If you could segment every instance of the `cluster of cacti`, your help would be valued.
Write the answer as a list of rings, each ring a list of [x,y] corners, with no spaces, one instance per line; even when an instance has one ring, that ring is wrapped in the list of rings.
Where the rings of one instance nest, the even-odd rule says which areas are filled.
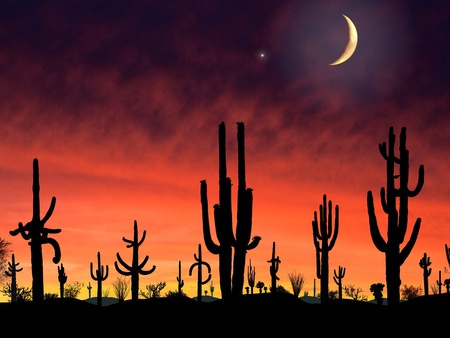
[[[64,286],[67,281],[67,276],[63,265],[61,262],[61,265],[57,267],[58,271],[58,279],[60,286],[60,298],[64,298]]]
[[[131,286],[132,300],[137,300],[139,295],[139,275],[148,275],[154,272],[156,268],[155,264],[150,270],[142,270],[149,258],[148,254],[140,264],[139,262],[139,247],[144,241],[146,236],[146,232],[144,229],[142,237],[138,241],[138,233],[137,222],[135,219],[134,224],[134,233],[133,240],[129,240],[124,237],[121,239],[125,242],[128,243],[127,248],[132,248],[132,264],[130,265],[125,262],[121,257],[119,253],[115,254],[119,262],[127,271],[121,269],[116,260],[114,263],[116,270],[121,274],[125,276],[131,276]]]
[[[271,285],[271,293],[276,293],[277,291],[277,280],[279,280],[279,278],[277,275],[277,273],[279,269],[279,265],[281,261],[277,255],[275,258],[275,249],[276,245],[274,241],[273,243],[272,250],[272,255],[271,259],[266,262],[271,263],[270,267]]]
[[[107,264],[106,267],[101,264],[101,256],[99,251],[97,254],[97,270],[96,268],[95,273],[94,275],[93,264],[91,261],[90,266],[90,274],[92,279],[96,281],[97,281],[97,304],[98,306],[102,306],[102,282],[106,280],[108,276],[109,270],[109,268]]]
[[[316,252],[316,273],[317,277],[321,282],[320,288],[321,292],[320,293],[321,303],[326,303],[329,299],[328,291],[329,291],[328,285],[329,281],[329,252],[333,249],[338,235],[339,227],[339,206],[335,205],[335,212],[334,231],[333,231],[332,208],[332,204],[331,200],[327,202],[326,194],[323,194],[323,204],[319,206],[319,219],[318,219],[316,210],[314,213],[314,220],[312,221],[313,239]]]
[[[213,241],[210,230],[206,180],[202,180],[200,190],[202,210],[203,232],[206,247],[211,253],[219,256],[219,269],[222,298],[228,298],[232,294],[238,296],[242,295],[244,279],[246,255],[247,251],[256,248],[261,238],[257,235],[251,240],[253,202],[253,194],[252,189],[246,187],[244,126],[243,122],[237,122],[238,162],[238,180],[236,235],[233,231],[232,209],[231,180],[227,175],[225,125],[223,121],[219,126],[219,203],[214,205],[214,217],[216,234],[219,245]],[[234,248],[234,257],[232,262],[232,248]]]
[[[47,244],[52,245],[54,252],[53,263],[58,264],[61,257],[61,252],[58,242],[54,239],[49,237],[49,234],[55,234],[62,231],[59,229],[53,229],[45,228],[45,224],[51,216],[54,210],[56,202],[56,197],[52,197],[50,206],[45,216],[41,220],[40,213],[40,199],[39,170],[38,160],[35,158],[33,161],[33,182],[32,186],[33,198],[33,213],[32,220],[25,225],[21,222],[18,223],[18,228],[9,232],[13,236],[21,234],[22,238],[28,241],[30,246],[31,254],[32,284],[33,301],[39,302],[44,300],[43,265],[42,245]]]
[[[249,287],[250,293],[253,294],[255,284],[255,280],[256,272],[255,267],[252,267],[251,260],[250,258],[249,263],[247,270],[247,276]]]
[[[430,276],[432,269],[433,268],[428,268],[431,264],[430,257],[427,257],[427,255],[425,252],[424,255],[421,259],[420,258],[419,265],[423,270],[424,288],[424,292],[425,296],[428,296],[429,292],[428,287],[428,277]]]
[[[11,262],[8,262],[8,270],[5,270],[5,274],[10,277],[11,277],[11,302],[16,302],[17,290],[17,280],[16,273],[21,271],[24,269],[22,268],[18,268],[16,267],[20,264],[19,262],[15,263],[15,256],[13,253],[11,257]]]
[[[395,135],[393,131],[393,127],[390,127],[389,134],[389,144],[387,147],[386,142],[379,144],[379,150],[386,163],[386,173],[387,179],[386,190],[383,186],[380,191],[381,202],[383,211],[388,215],[387,236],[388,237],[386,241],[380,233],[375,212],[372,192],[369,190],[367,194],[367,204],[371,237],[373,242],[377,249],[385,254],[386,270],[386,281],[388,305],[395,306],[399,304],[400,300],[400,288],[401,284],[400,269],[414,246],[418,235],[421,223],[421,219],[417,218],[412,230],[410,238],[404,247],[400,250],[400,246],[404,241],[407,229],[408,219],[408,199],[417,196],[424,184],[424,166],[420,164],[418,175],[418,181],[415,189],[411,191],[408,187],[409,171],[409,152],[406,147],[406,127],[401,128],[400,139],[399,156],[395,155],[394,147],[395,143]],[[399,168],[399,173],[395,172],[396,164]],[[397,210],[397,198],[398,200],[399,210]],[[400,182],[396,186],[396,180]]]
[[[202,260],[201,244],[199,244],[198,247],[198,257],[195,253],[193,258],[197,261],[191,265],[189,271],[189,275],[191,276],[194,268],[197,267],[197,300],[200,302],[202,298],[202,285],[203,285],[209,282],[212,276],[211,273],[211,269],[210,264]],[[202,269],[204,265],[207,268],[208,276],[205,280],[203,280],[202,273]]]
[[[334,270],[334,274],[333,279],[338,286],[338,295],[339,299],[342,299],[342,280],[345,276],[346,270],[345,266],[344,268],[340,266],[338,267],[338,271],[337,273],[335,268]]]

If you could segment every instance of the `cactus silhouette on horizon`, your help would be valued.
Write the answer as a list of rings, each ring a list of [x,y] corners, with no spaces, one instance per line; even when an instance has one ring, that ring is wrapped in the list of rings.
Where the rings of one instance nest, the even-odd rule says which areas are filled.
[[[338,295],[339,299],[342,299],[342,279],[345,277],[346,269],[347,268],[339,266],[338,268],[338,272],[337,273],[335,268],[334,270],[334,274],[333,279],[338,286]]]
[[[443,285],[441,277],[441,270],[439,270],[438,275],[439,276],[437,280],[436,279],[436,283],[438,286],[438,294],[441,294],[442,292],[442,285]]]
[[[53,263],[58,264],[61,258],[61,251],[58,243],[54,238],[49,238],[49,234],[58,234],[62,229],[53,229],[45,228],[45,224],[52,215],[56,204],[56,197],[52,197],[49,209],[43,218],[40,217],[40,195],[39,172],[39,167],[38,158],[33,159],[33,182],[32,186],[33,198],[33,213],[32,220],[25,225],[21,222],[18,223],[18,228],[10,232],[10,235],[15,236],[19,234],[29,242],[31,253],[32,283],[32,293],[34,302],[40,302],[44,300],[44,289],[43,262],[42,245],[49,244],[53,247],[54,251]]]
[[[189,271],[189,276],[191,276],[194,268],[196,267],[198,268],[197,277],[197,300],[200,302],[202,299],[202,286],[210,281],[212,276],[211,273],[211,269],[210,264],[204,261],[203,261],[202,257],[201,244],[199,244],[198,247],[198,255],[194,253],[194,258],[196,262],[191,265]],[[204,280],[203,281],[202,270],[203,266],[207,267],[208,277]]]
[[[184,281],[181,276],[181,261],[179,261],[178,264],[178,276],[176,278],[178,286],[178,295],[182,296],[182,289],[184,285]]]
[[[95,273],[94,275],[93,264],[91,261],[90,266],[90,274],[92,279],[96,281],[97,281],[97,304],[98,306],[102,306],[102,282],[106,280],[108,276],[109,270],[109,268],[107,264],[106,267],[101,264],[101,256],[99,251],[97,254],[97,270],[96,268]]]
[[[432,269],[433,268],[427,268],[431,265],[430,256],[429,258],[425,252],[424,255],[421,259],[420,258],[419,265],[423,270],[424,288],[424,295],[427,296],[429,295],[428,278],[430,276]]]
[[[130,265],[125,262],[121,257],[118,251],[116,255],[118,261],[126,270],[121,269],[116,260],[114,263],[116,270],[121,274],[125,276],[131,276],[131,286],[132,300],[134,301],[138,299],[139,295],[139,275],[148,275],[154,272],[156,268],[155,264],[150,270],[142,270],[149,258],[147,254],[141,263],[139,263],[139,247],[144,241],[146,237],[146,232],[144,229],[142,237],[139,241],[138,236],[138,229],[137,222],[135,219],[134,224],[134,231],[133,240],[130,240],[124,237],[121,239],[125,242],[128,243],[127,248],[132,248],[132,264]]]
[[[393,130],[390,126],[388,146],[385,141],[379,145],[379,151],[386,162],[386,188],[382,187],[380,190],[380,196],[383,212],[388,215],[387,236],[387,240],[384,239],[380,232],[376,217],[372,192],[369,190],[367,194],[367,203],[370,231],[373,243],[377,249],[385,254],[387,299],[388,306],[396,306],[400,303],[401,271],[401,267],[411,252],[414,246],[418,236],[421,224],[421,218],[417,218],[412,230],[410,237],[405,246],[401,250],[400,246],[404,242],[406,233],[408,226],[408,200],[418,195],[422,188],[424,183],[424,166],[420,165],[418,173],[418,179],[417,184],[414,190],[408,189],[409,169],[409,152],[406,146],[406,128],[402,127],[400,135],[399,156],[395,155],[394,147],[396,136]],[[397,199],[399,208],[397,211]],[[397,166],[399,171],[395,172]]]
[[[64,286],[67,281],[67,276],[65,273],[65,269],[62,263],[61,264],[61,265],[57,267],[58,273],[58,279],[60,286],[60,297],[61,299],[64,298]]]
[[[15,256],[13,253],[11,257],[11,262],[8,262],[8,268],[5,272],[6,276],[12,277],[11,278],[11,301],[12,303],[16,302],[17,296],[17,279],[16,275],[18,271],[19,272],[23,270],[23,268],[18,268],[16,267],[20,264],[19,262],[15,263]]]
[[[219,126],[219,203],[214,205],[214,216],[216,235],[219,245],[212,240],[208,212],[207,183],[205,179],[201,181],[200,189],[202,212],[203,234],[206,247],[211,253],[219,256],[219,265],[220,287],[223,299],[232,296],[241,296],[243,291],[246,256],[247,252],[257,247],[261,239],[258,235],[251,238],[253,205],[253,193],[252,188],[246,188],[244,122],[237,122],[238,162],[237,218],[235,235],[233,231],[231,180],[227,175],[226,154],[226,140],[225,125],[223,121]],[[234,248],[234,256],[232,262],[232,248]]]
[[[277,273],[279,269],[279,265],[281,261],[277,255],[275,258],[275,252],[276,246],[275,242],[273,242],[272,249],[272,255],[271,259],[266,262],[271,263],[270,268],[271,283],[271,287],[270,291],[274,294],[277,293],[277,280],[279,280],[279,278],[277,275]]]
[[[254,293],[255,281],[256,272],[255,267],[252,267],[251,260],[250,258],[249,263],[249,265],[247,269],[247,277],[250,290],[251,295],[252,294]]]
[[[329,252],[333,249],[338,235],[339,227],[339,206],[335,205],[335,209],[334,232],[333,230],[332,207],[332,203],[331,199],[327,204],[327,197],[325,193],[323,196],[323,203],[319,207],[319,220],[317,216],[317,211],[314,211],[314,220],[312,221],[313,239],[316,252],[316,276],[321,282],[320,287],[321,291],[320,293],[321,303],[326,303],[329,299],[328,293],[329,291]]]

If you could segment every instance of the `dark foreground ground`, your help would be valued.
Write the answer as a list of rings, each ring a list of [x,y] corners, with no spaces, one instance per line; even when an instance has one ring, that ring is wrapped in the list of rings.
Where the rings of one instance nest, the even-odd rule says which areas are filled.
[[[289,294],[267,294],[243,295],[239,301],[226,301],[221,299],[211,302],[201,302],[188,298],[173,297],[123,302],[106,306],[98,306],[78,299],[57,299],[45,301],[41,304],[29,303],[0,303],[0,319],[5,332],[15,332],[20,335],[44,333],[48,336],[62,336],[83,337],[101,333],[102,338],[110,335],[143,336],[171,336],[175,334],[189,334],[189,336],[206,337],[229,335],[246,335],[251,337],[272,335],[277,337],[289,335],[310,336],[329,334],[342,334],[350,337],[383,336],[387,334],[420,335],[430,336],[435,333],[448,332],[450,313],[450,294],[446,293],[439,295],[422,296],[409,301],[400,303],[397,308],[372,303],[349,300],[340,300],[332,301],[328,304],[309,304]]]

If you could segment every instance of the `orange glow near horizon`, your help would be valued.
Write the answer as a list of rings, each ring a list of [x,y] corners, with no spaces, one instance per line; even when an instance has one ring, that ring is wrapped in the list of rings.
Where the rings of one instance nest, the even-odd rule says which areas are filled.
[[[140,290],[150,283],[167,282],[161,294],[177,290],[178,262],[182,261],[183,292],[195,298],[197,290],[196,269],[191,277],[188,272],[201,243],[203,260],[211,265],[215,296],[221,298],[217,257],[204,246],[200,197],[200,180],[207,180],[210,223],[213,227],[213,205],[218,202],[218,124],[226,122],[227,167],[233,186],[233,219],[236,223],[237,165],[236,121],[245,123],[246,184],[254,193],[252,235],[263,238],[257,248],[246,253],[256,270],[256,280],[270,287],[269,268],[273,242],[281,262],[278,273],[279,283],[292,292],[288,273],[302,273],[307,281],[301,293],[320,293],[311,223],[324,195],[340,208],[340,226],[336,244],[329,254],[329,290],[337,290],[332,273],[341,266],[347,269],[342,284],[360,287],[371,301],[370,284],[385,283],[385,256],[375,248],[370,235],[366,196],[372,190],[378,223],[386,240],[387,215],[382,212],[379,193],[386,184],[386,164],[377,147],[388,140],[389,127],[394,126],[397,153],[400,131],[405,125],[410,159],[409,189],[416,187],[419,165],[426,167],[423,191],[409,201],[408,230],[401,248],[409,240],[414,221],[420,216],[422,223],[416,244],[401,268],[402,284],[424,287],[420,260],[426,252],[431,261],[430,294],[441,270],[442,280],[450,278],[444,246],[450,243],[450,215],[449,150],[450,138],[448,61],[441,59],[446,41],[429,42],[429,34],[448,12],[448,5],[433,14],[421,7],[404,13],[400,5],[370,4],[339,5],[331,1],[287,3],[258,2],[251,11],[243,4],[231,9],[224,2],[217,8],[199,5],[198,12],[190,8],[179,9],[140,4],[118,4],[98,20],[98,8],[89,6],[78,12],[67,11],[63,3],[54,7],[44,1],[30,12],[8,10],[12,16],[0,18],[6,31],[14,34],[0,50],[1,76],[0,125],[0,237],[12,243],[10,249],[23,271],[17,273],[18,286],[32,287],[30,248],[26,240],[8,233],[32,219],[32,159],[39,159],[41,216],[46,214],[52,197],[56,196],[56,207],[45,228],[62,230],[49,236],[59,242],[62,253],[60,264],[52,263],[53,249],[49,244],[43,246],[45,292],[59,294],[57,267],[63,263],[68,279],[66,284],[84,283],[79,299],[87,299],[89,282],[96,297],[97,284],[90,276],[90,263],[96,264],[99,251],[103,265],[109,265],[109,275],[102,288],[114,297],[111,283],[121,276],[114,268],[117,252],[130,265],[132,251],[121,238],[133,239],[134,220],[138,225],[138,238],[146,230],[146,239],[139,248],[139,262],[149,255],[144,271],[156,266],[154,273],[140,277]],[[347,13],[358,26],[358,47],[349,61],[331,68],[326,61],[344,47],[347,36],[341,13]],[[422,25],[408,35],[411,23],[420,17]],[[270,58],[254,57],[262,49]],[[210,294],[209,283],[202,287]]]

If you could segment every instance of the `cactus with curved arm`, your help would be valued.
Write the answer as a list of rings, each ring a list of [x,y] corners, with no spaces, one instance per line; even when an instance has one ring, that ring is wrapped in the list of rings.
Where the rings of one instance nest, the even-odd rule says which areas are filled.
[[[344,268],[340,266],[339,265],[338,271],[337,273],[335,268],[334,270],[334,274],[333,279],[338,286],[338,295],[339,299],[342,299],[342,279],[344,278],[346,270],[345,266]]]
[[[389,306],[395,306],[399,304],[400,300],[400,290],[401,282],[400,273],[401,267],[411,252],[417,239],[421,224],[421,218],[417,218],[412,230],[410,237],[405,246],[401,250],[400,245],[404,242],[408,224],[408,200],[418,195],[422,188],[424,183],[424,166],[420,165],[418,173],[418,179],[417,184],[414,190],[408,189],[409,171],[409,152],[406,147],[406,128],[402,127],[400,137],[399,156],[396,156],[394,151],[395,135],[393,131],[393,127],[390,127],[389,134],[389,145],[387,146],[386,142],[379,144],[379,150],[386,163],[386,175],[387,179],[386,190],[383,186],[380,190],[380,194],[382,209],[388,217],[387,234],[387,240],[384,239],[380,233],[375,212],[372,192],[369,190],[367,194],[367,203],[370,231],[373,243],[377,249],[385,254],[386,272],[387,301]],[[399,166],[399,175],[394,172],[395,166]],[[399,209],[397,211],[397,198],[398,200]],[[400,180],[396,188],[396,180]]]
[[[253,237],[251,241],[253,194],[252,189],[246,187],[245,168],[244,125],[242,121],[237,123],[238,131],[238,186],[236,237],[233,232],[231,197],[231,180],[227,175],[225,125],[223,121],[219,126],[219,203],[214,205],[214,216],[216,235],[219,245],[212,240],[211,234],[208,211],[207,186],[206,181],[202,179],[200,188],[202,211],[203,233],[206,247],[212,254],[219,255],[219,264],[220,286],[222,294],[222,298],[228,298],[232,293],[236,295],[242,295],[244,280],[246,255],[247,251],[256,248],[262,238],[258,236]],[[234,247],[234,256],[232,265],[232,247]]]
[[[107,264],[105,269],[105,266],[101,265],[101,256],[99,251],[97,254],[97,266],[98,266],[94,276],[93,264],[91,261],[90,266],[90,274],[92,279],[96,281],[97,281],[97,304],[98,306],[102,306],[102,282],[106,280],[108,276],[109,268]]]
[[[316,249],[316,274],[321,282],[321,290],[320,295],[321,299],[321,303],[326,303],[329,299],[328,295],[329,275],[329,252],[333,249],[338,235],[339,227],[339,206],[335,205],[335,214],[334,231],[333,233],[332,214],[332,202],[328,200],[328,209],[327,206],[327,198],[325,193],[323,196],[323,203],[319,208],[319,221],[315,210],[314,215],[314,220],[312,221],[313,237],[314,245]]]
[[[12,253],[11,262],[8,262],[8,270],[5,270],[5,274],[10,277],[11,277],[11,301],[12,303],[16,302],[17,296],[17,286],[16,273],[21,271],[24,269],[22,268],[18,268],[16,267],[20,264],[19,262],[15,263],[15,255],[13,254]]]
[[[31,255],[32,279],[32,285],[33,301],[38,302],[43,301],[44,297],[43,268],[42,244],[50,244],[54,250],[53,263],[58,264],[61,258],[60,246],[56,240],[47,236],[50,234],[55,234],[61,232],[61,229],[53,229],[45,228],[46,223],[53,213],[56,202],[56,197],[52,197],[50,206],[45,216],[41,220],[40,215],[40,199],[39,170],[38,159],[33,159],[33,183],[32,187],[33,197],[33,213],[32,220],[25,225],[21,222],[18,223],[18,228],[10,232],[11,236],[21,235],[24,240],[29,240]]]
[[[430,256],[429,258],[425,252],[424,255],[421,259],[420,258],[419,265],[423,270],[424,286],[424,292],[425,296],[428,296],[429,295],[428,284],[428,277],[430,276],[432,269],[433,268],[427,268],[431,265]]]
[[[270,267],[271,285],[271,293],[276,293],[277,291],[277,280],[279,280],[279,278],[277,275],[277,273],[279,269],[279,265],[281,261],[277,255],[275,258],[275,242],[273,242],[272,253],[272,258],[266,262],[271,263]]]
[[[67,276],[65,273],[65,269],[62,263],[61,264],[61,265],[57,267],[58,271],[58,280],[60,284],[60,298],[64,298],[64,285],[67,281]]]
[[[201,245],[200,243],[198,246],[198,257],[195,253],[194,255],[194,259],[198,262],[192,264],[189,270],[189,275],[191,276],[194,268],[198,266],[197,283],[197,300],[200,302],[202,298],[202,285],[208,283],[212,276],[211,275],[211,269],[210,264],[202,260],[202,256]],[[207,268],[208,276],[205,280],[203,280],[202,273],[202,266],[205,266]]]
[[[125,247],[133,249],[132,256],[132,264],[128,265],[121,257],[119,253],[115,254],[119,262],[127,271],[121,269],[116,261],[114,262],[116,270],[121,274],[125,276],[131,276],[131,286],[132,300],[137,300],[139,295],[139,275],[148,275],[154,272],[156,268],[155,264],[150,270],[143,270],[143,268],[147,262],[149,258],[147,254],[141,263],[139,263],[139,257],[138,253],[139,247],[144,241],[146,236],[146,232],[144,229],[142,237],[138,241],[138,233],[137,222],[135,219],[134,224],[134,233],[133,240],[129,240],[124,237],[121,239],[125,242],[129,244]]]

